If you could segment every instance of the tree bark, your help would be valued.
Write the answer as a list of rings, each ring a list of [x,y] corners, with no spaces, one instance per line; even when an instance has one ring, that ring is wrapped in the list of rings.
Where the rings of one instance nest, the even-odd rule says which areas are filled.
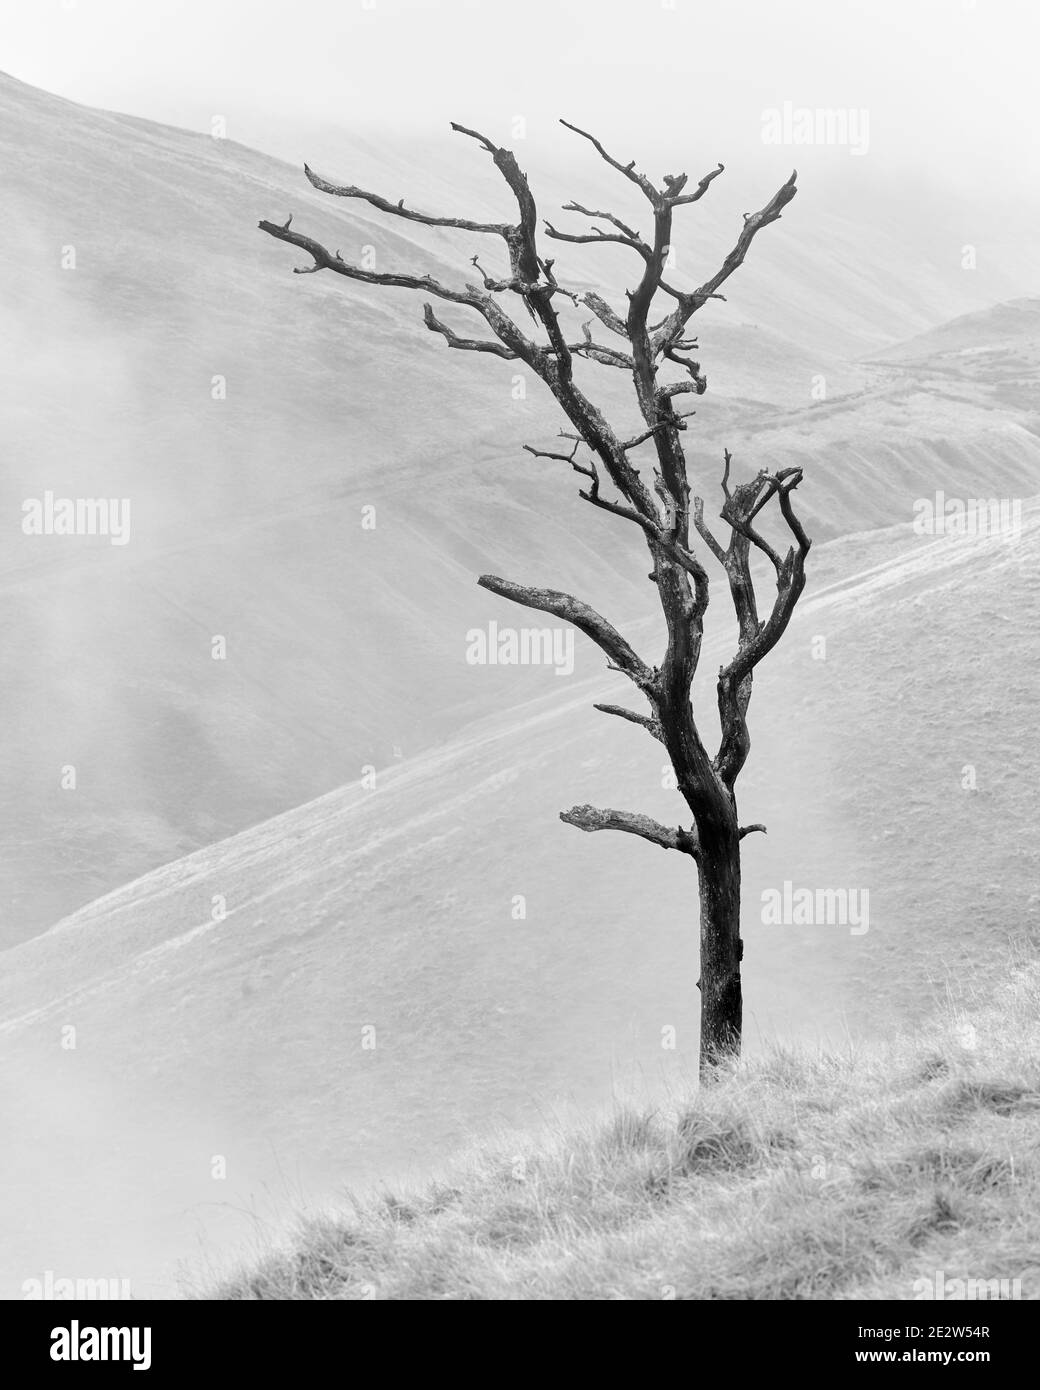
[[[697,982],[701,993],[700,1070],[702,1080],[711,1079],[720,1063],[740,1055],[742,1027],[741,959],[744,951],[740,933],[740,838],[735,809],[731,820],[698,825],[699,839],[698,871],[699,875],[701,979]]]

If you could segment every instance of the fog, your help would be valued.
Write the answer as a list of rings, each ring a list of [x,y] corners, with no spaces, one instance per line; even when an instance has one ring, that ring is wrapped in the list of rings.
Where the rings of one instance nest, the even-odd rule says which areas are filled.
[[[689,435],[691,467],[716,516],[722,447],[733,447],[738,469],[805,467],[805,517],[816,543],[805,610],[756,692],[745,819],[770,823],[746,852],[748,1042],[859,1043],[922,1022],[945,981],[999,971],[1010,932],[1031,930],[1032,745],[1021,747],[1036,684],[1022,654],[1036,625],[1036,508],[1014,550],[922,543],[909,526],[921,496],[1031,497],[1040,460],[1034,402],[1039,349],[1030,8],[1005,4],[460,4],[68,3],[0,6],[6,35],[0,128],[10,225],[0,250],[5,448],[0,599],[13,646],[0,670],[6,773],[0,800],[0,1091],[16,1137],[5,1149],[3,1292],[44,1273],[132,1278],[139,1294],[173,1291],[177,1259],[220,1262],[251,1237],[253,1218],[406,1172],[423,1175],[474,1136],[608,1100],[619,1078],[659,1097],[696,1070],[694,880],[646,845],[608,846],[559,825],[558,810],[587,798],[676,814],[657,748],[588,710],[612,688],[598,652],[579,639],[573,672],[467,664],[467,632],[518,619],[474,583],[483,571],[574,590],[659,652],[641,541],[583,505],[567,470],[521,454],[560,426],[548,400],[518,388],[511,363],[469,359],[424,330],[415,297],[291,272],[305,257],[257,233],[258,218],[287,218],[347,253],[458,280],[473,248],[452,233],[409,228],[310,189],[301,162],[441,213],[508,214],[508,198],[483,152],[446,124],[460,118],[519,150],[545,216],[570,197],[639,215],[638,199],[558,117],[588,128],[651,173],[728,167],[675,240],[684,285],[718,265],[742,223],[798,165],[800,194],[697,328],[709,386]],[[767,927],[759,905],[790,880],[870,892],[871,927],[861,934]],[[132,499],[131,540],[24,535],[23,502],[46,493]],[[568,246],[559,261],[575,284],[620,294],[632,270],[624,248]],[[842,112],[847,140],[767,143],[763,112]],[[733,625],[714,602],[701,698],[714,733],[713,675]],[[596,399],[630,420],[629,381],[609,371]],[[375,1066],[357,1041],[369,1025],[383,1038]],[[979,797],[960,794],[964,765],[981,768]],[[675,1027],[680,1045],[662,1060],[661,1029]]]
[[[555,143],[554,120],[562,114],[634,152],[651,137],[655,151],[713,165],[724,133],[727,158],[741,157],[761,145],[762,113],[790,101],[797,107],[869,111],[871,156],[889,171],[906,168],[969,186],[979,194],[998,191],[1036,167],[1031,71],[1040,21],[1029,0],[791,0],[781,6],[762,0],[723,5],[687,0],[539,0],[515,6],[469,0],[409,4],[406,0],[271,0],[260,7],[245,0],[151,0],[45,0],[38,4],[3,3],[5,68],[20,79],[87,103],[206,131],[221,116],[232,138],[296,159],[301,138],[323,125],[335,124],[356,132],[426,132],[453,119],[485,123],[500,138],[521,119],[532,148]]]

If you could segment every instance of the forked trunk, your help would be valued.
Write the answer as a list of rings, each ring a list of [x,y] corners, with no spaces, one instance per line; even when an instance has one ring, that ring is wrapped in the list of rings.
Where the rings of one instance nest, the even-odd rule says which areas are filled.
[[[720,1061],[740,1055],[742,1019],[741,963],[743,948],[740,932],[740,848],[739,833],[735,820],[732,825],[700,828],[699,873],[700,895],[700,987],[701,995],[700,1070],[702,1080],[710,1078]]]

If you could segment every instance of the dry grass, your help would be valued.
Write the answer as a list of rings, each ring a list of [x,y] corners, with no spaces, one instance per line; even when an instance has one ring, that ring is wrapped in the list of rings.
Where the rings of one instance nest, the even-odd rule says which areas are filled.
[[[351,1213],[307,1220],[291,1249],[274,1250],[206,1295],[221,1299],[913,1299],[920,1278],[1020,1279],[1022,1298],[1040,1297],[1040,968],[1017,968],[997,998],[969,1015],[953,1009],[923,1036],[843,1056],[780,1051],[742,1064],[676,1114],[620,1108],[606,1124],[477,1153],[443,1181],[415,1191],[357,1199]]]

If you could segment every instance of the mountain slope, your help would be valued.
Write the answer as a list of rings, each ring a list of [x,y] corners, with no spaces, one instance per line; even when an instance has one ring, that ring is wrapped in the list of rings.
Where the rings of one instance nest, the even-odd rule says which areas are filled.
[[[58,1271],[75,1264],[163,1282],[163,1259],[191,1252],[195,1228],[233,1245],[249,1232],[234,1206],[325,1194],[340,1183],[413,1174],[497,1123],[527,1125],[559,1099],[601,1103],[615,1083],[653,1094],[689,1083],[696,1057],[696,883],[688,864],[624,836],[579,836],[555,816],[574,801],[629,806],[672,820],[678,799],[661,785],[660,753],[642,734],[588,709],[611,690],[614,677],[563,680],[535,668],[546,692],[526,706],[477,723],[461,738],[379,775],[374,791],[356,784],[144,876],[0,958],[0,1092],[24,1116],[23,1134],[6,1155],[12,1195],[10,1279],[33,1257]],[[873,1036],[923,1016],[948,979],[970,978],[982,990],[1005,965],[1008,936],[1035,933],[1037,905],[1028,889],[1038,867],[1030,804],[1037,752],[1020,728],[1033,689],[1040,506],[1030,502],[1020,542],[914,538],[905,527],[814,549],[813,588],[755,686],[752,759],[741,784],[742,817],[770,827],[746,843],[744,878],[748,1047],[778,1033],[804,1041]],[[869,927],[763,924],[763,892],[785,885],[869,893]],[[133,1222],[94,1202],[89,1225],[76,1208],[102,1178]],[[704,658],[707,709],[718,644]],[[212,1180],[214,1155],[227,1161],[227,1181]]]
[[[127,879],[380,768],[458,734],[467,722],[529,698],[539,673],[466,665],[466,632],[501,617],[501,607],[474,586],[481,571],[561,586],[631,622],[649,610],[641,543],[613,518],[589,515],[564,470],[521,454],[521,443],[551,440],[561,422],[532,382],[522,400],[509,364],[453,352],[423,329],[414,297],[290,272],[297,259],[257,231],[258,218],[288,216],[356,257],[371,246],[380,265],[422,267],[457,283],[466,274],[475,239],[424,231],[315,192],[297,169],[231,142],[85,108],[0,77],[0,153],[4,159],[7,225],[0,251],[5,444],[0,503],[9,524],[0,558],[0,613],[19,650],[0,670],[0,715],[8,735],[0,814],[0,942],[20,941]],[[1027,411],[997,415],[987,401],[874,382],[861,357],[991,297],[1028,289],[1029,260],[952,277],[926,253],[930,243],[901,205],[871,197],[866,220],[840,185],[810,185],[756,247],[726,303],[704,309],[700,352],[711,384],[688,437],[693,470],[713,509],[722,446],[734,447],[740,470],[793,462],[807,465],[804,508],[817,538],[909,518],[915,496],[984,486],[986,495],[1028,495],[1039,459]],[[320,141],[314,157],[328,174],[390,185],[414,205],[509,217],[508,196],[480,151],[446,133],[439,162],[377,137],[350,149]],[[675,255],[684,284],[723,257],[764,175],[733,169],[685,219]],[[22,503],[54,495],[130,499],[131,541],[21,534]],[[530,168],[546,213],[580,192],[640,216],[597,158]],[[618,292],[633,273],[623,248],[564,246],[557,265],[576,284]],[[636,428],[622,372],[596,375],[604,403]],[[826,376],[828,400],[809,405],[814,377]],[[226,660],[211,659],[216,637],[226,640]]]
[[[958,317],[949,322],[881,352],[872,365],[880,365],[899,380],[911,378],[923,389],[963,399],[973,396],[995,407],[1020,412],[1034,433],[1040,430],[1037,383],[1040,366],[1040,298],[1022,298]]]

